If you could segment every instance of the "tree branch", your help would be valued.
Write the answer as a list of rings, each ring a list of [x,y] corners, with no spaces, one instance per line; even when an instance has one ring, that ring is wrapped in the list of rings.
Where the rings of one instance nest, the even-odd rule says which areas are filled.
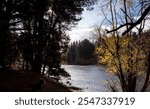
[[[115,29],[108,31],[110,30],[104,29],[108,32],[106,33],[112,33],[110,32],[116,31],[123,27],[127,25],[131,25],[130,26],[127,30],[122,33],[122,35],[124,35],[130,31],[136,26],[141,23],[146,16],[147,16],[150,11],[150,4],[145,10],[140,18],[134,23],[128,23],[121,25]]]
[[[107,33],[109,33],[119,30],[121,28],[122,28],[127,25],[133,25],[133,23],[128,23],[121,25],[115,29],[108,31],[110,30],[105,29]]]

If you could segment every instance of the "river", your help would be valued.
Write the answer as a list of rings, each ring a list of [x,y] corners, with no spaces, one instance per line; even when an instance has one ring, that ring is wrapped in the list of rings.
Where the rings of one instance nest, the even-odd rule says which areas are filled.
[[[69,85],[81,88],[83,92],[104,92],[108,91],[107,87],[106,86],[106,80],[108,80],[108,76],[107,73],[106,73],[104,68],[99,66],[93,65],[84,66],[76,65],[62,65],[62,69],[63,67],[71,76],[70,83],[72,84],[69,84]]]

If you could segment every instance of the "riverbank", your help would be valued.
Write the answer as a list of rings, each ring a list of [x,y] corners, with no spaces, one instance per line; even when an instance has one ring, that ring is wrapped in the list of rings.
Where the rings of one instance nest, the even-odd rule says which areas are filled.
[[[17,71],[11,70],[3,70],[5,71],[0,71],[0,91],[3,92],[31,92],[33,87],[39,82],[40,78],[43,78],[44,79],[44,83],[41,85],[40,89],[39,89],[36,91],[43,92],[71,92],[71,89],[70,89],[66,86],[62,84],[56,82],[50,79],[48,79],[44,77],[44,78],[40,75],[34,72]]]
[[[105,71],[105,68],[102,67],[97,65],[88,65],[84,66],[78,65],[62,65],[61,67],[65,69],[71,76],[71,86],[77,87],[83,90],[80,91],[83,92],[104,92],[108,91],[106,87],[105,81],[109,79],[109,77]]]

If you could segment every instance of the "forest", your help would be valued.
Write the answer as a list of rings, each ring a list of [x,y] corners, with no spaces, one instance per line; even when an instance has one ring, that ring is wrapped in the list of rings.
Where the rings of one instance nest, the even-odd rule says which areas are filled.
[[[95,52],[95,43],[93,42],[91,42],[87,39],[82,40],[84,41],[79,41],[73,42],[69,45],[67,55],[66,62],[67,64],[78,65],[86,65],[97,64],[97,58]]]
[[[2,86],[9,81],[4,82],[2,78],[6,77],[5,81],[11,74],[8,73],[19,71],[28,73],[29,72],[34,72],[41,77],[47,75],[48,77],[52,75],[58,78],[62,74],[66,73],[61,67],[60,63],[64,53],[67,51],[69,40],[69,36],[65,33],[78,23],[77,22],[81,20],[81,15],[84,9],[85,8],[90,9],[90,5],[91,6],[95,4],[94,0],[1,0],[0,3],[0,70],[2,76],[1,81]],[[11,90],[6,85],[6,89],[4,86],[4,91],[7,90],[7,91]],[[45,75],[45,68],[48,67],[48,69]],[[25,76],[21,78],[27,79]],[[41,84],[40,80],[38,84]],[[0,89],[3,91],[3,88]],[[14,86],[9,86],[12,87]]]
[[[0,91],[70,91],[66,86],[59,83],[60,77],[63,76],[70,76],[61,65],[62,63],[76,65],[87,65],[96,64],[100,66],[104,66],[106,69],[106,73],[113,75],[107,82],[108,88],[112,91],[132,92],[141,91],[139,92],[149,91],[150,79],[150,29],[148,24],[150,24],[149,16],[150,10],[150,4],[149,0],[1,0],[0,3]],[[100,14],[103,18],[99,24],[93,26],[93,35],[97,39],[93,42],[87,39],[70,43],[70,36],[66,33],[78,24],[78,22],[82,19],[81,14],[86,10],[91,12],[96,4],[100,4],[99,8]],[[44,88],[41,88],[44,83]]]

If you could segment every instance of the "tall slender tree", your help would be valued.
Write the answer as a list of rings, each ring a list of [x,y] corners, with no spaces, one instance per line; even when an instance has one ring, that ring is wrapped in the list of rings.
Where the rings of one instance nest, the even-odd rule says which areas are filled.
[[[20,62],[20,65],[22,65],[22,68],[28,70],[33,70],[33,71],[41,73],[41,68],[47,66],[49,67],[49,71],[50,75],[51,73],[59,75],[60,64],[61,60],[62,52],[63,54],[65,50],[66,52],[66,47],[69,42],[68,41],[68,36],[66,33],[66,31],[70,30],[72,26],[76,24],[80,19],[81,21],[81,15],[85,7],[88,7],[94,4],[96,0],[1,0],[0,5],[0,41],[0,52],[4,52],[0,54],[0,65],[4,67],[8,65],[10,63],[6,63],[7,57],[6,58],[7,54],[10,58],[8,62],[12,62],[12,53],[15,51],[10,51],[14,50],[18,51],[16,56],[18,56],[16,61]],[[7,51],[7,45],[11,46],[9,45],[10,42],[14,44],[13,47],[17,48],[15,49],[11,49],[9,52],[11,55],[8,55]],[[8,40],[12,36],[16,36],[15,37],[12,41]]]

